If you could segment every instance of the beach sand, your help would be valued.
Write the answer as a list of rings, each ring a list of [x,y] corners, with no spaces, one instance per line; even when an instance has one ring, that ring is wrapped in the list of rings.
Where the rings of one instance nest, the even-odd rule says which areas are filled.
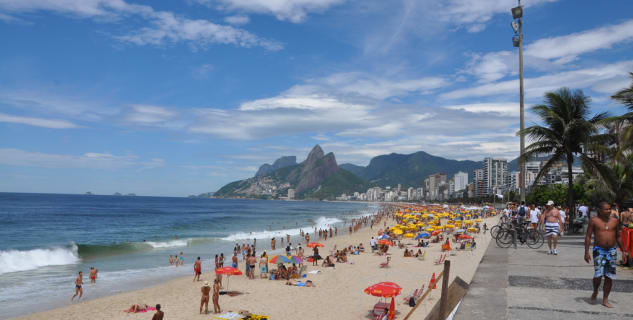
[[[223,312],[245,310],[257,314],[267,315],[274,319],[370,319],[370,311],[380,298],[365,294],[363,290],[373,284],[384,281],[395,282],[403,288],[402,294],[396,298],[397,319],[402,319],[412,309],[403,302],[403,297],[425,284],[425,290],[433,273],[439,274],[443,269],[443,265],[435,265],[434,261],[440,256],[440,243],[422,249],[427,251],[425,261],[403,257],[404,249],[390,248],[391,258],[390,268],[379,268],[380,263],[385,262],[387,258],[370,253],[369,239],[376,235],[377,227],[372,230],[368,226],[349,236],[346,230],[340,235],[323,242],[327,247],[320,249],[321,257],[336,245],[340,248],[351,245],[357,245],[362,242],[368,252],[357,255],[349,255],[347,264],[336,264],[335,268],[314,267],[308,262],[308,270],[322,270],[321,274],[308,274],[307,278],[316,284],[316,288],[289,286],[283,281],[273,281],[259,278],[259,270],[255,271],[257,279],[251,280],[243,276],[231,276],[229,289],[241,291],[243,295],[232,297],[220,295],[220,305]],[[167,319],[214,319],[211,315],[199,315],[200,291],[203,282],[192,282],[193,272],[191,276],[173,280],[147,288],[97,299],[84,301],[56,309],[24,316],[17,319],[77,320],[94,319],[151,319],[153,312],[134,314],[122,312],[133,304],[161,305]],[[451,260],[450,282],[458,275],[467,282],[471,281],[491,238],[489,234],[476,234],[477,249],[470,251],[458,251],[455,256],[448,256],[446,260]],[[423,319],[440,297],[441,282],[416,310],[411,319]],[[210,272],[203,272],[202,280],[212,280],[215,275]],[[497,217],[485,219],[489,226],[496,225]],[[86,285],[84,294],[89,297],[90,285]],[[69,301],[73,291],[58,293],[68,295]],[[244,270],[244,264],[240,261],[239,269]],[[305,254],[309,254],[313,251],[308,248]],[[413,239],[402,242],[415,243]],[[226,287],[226,275],[222,282]],[[213,309],[211,301],[208,308]]]

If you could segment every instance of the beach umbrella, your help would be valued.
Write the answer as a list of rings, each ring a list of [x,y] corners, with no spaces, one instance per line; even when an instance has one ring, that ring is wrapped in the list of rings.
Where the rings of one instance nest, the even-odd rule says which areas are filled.
[[[398,296],[401,293],[402,289],[400,286],[392,282],[381,282],[366,288],[364,291],[367,294],[379,297],[383,297],[385,298]]]
[[[463,234],[459,236],[459,239],[465,240],[466,239],[472,239],[472,236],[466,235],[467,234]]]
[[[404,233],[403,230],[399,229],[394,229],[393,232],[394,234],[399,235],[403,234]]]
[[[431,227],[424,229],[428,232],[433,232],[435,229]]]
[[[476,221],[475,222],[479,223],[483,221],[482,219],[478,218],[474,220]]]
[[[411,233],[407,233],[402,236],[405,238],[414,238],[415,235]]]
[[[275,255],[269,261],[274,264],[283,263],[294,263],[298,264],[303,262],[303,260],[301,257],[295,256]]]
[[[434,236],[435,236],[441,233],[441,231],[440,230],[437,230],[433,231],[431,235]]]
[[[477,232],[477,229],[475,228],[471,228],[473,227],[469,228],[466,230],[469,232]]]
[[[383,234],[379,237],[377,238],[380,240],[389,239],[389,236],[387,234]]]
[[[430,237],[430,234],[425,232],[418,234],[415,238],[416,240],[422,238],[426,238]]]
[[[312,242],[312,243],[307,244],[307,247],[311,248],[318,247],[324,247],[324,245],[320,243],[316,242]]]
[[[390,240],[382,239],[384,240],[379,240],[379,244],[382,245],[386,245],[393,246],[393,242],[389,241]]]
[[[462,233],[466,231],[463,229],[458,229],[454,231],[457,233]]]
[[[242,275],[242,272],[238,269],[231,267],[223,267],[215,270],[216,274],[223,274],[228,276],[227,279],[227,289],[228,291],[229,282],[231,274],[232,275]]]

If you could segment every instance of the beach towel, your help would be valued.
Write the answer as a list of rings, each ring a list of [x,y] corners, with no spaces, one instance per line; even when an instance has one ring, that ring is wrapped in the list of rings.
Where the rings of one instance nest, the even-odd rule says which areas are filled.
[[[145,313],[150,311],[154,311],[157,310],[153,307],[147,307],[149,308],[139,310],[135,312],[132,312],[129,308],[128,310],[124,310],[124,312],[131,313]]]
[[[312,270],[314,271],[310,271],[307,273],[312,274],[317,274],[321,273],[321,270]]]
[[[243,319],[243,316],[237,313],[232,312],[228,312],[220,315],[216,315],[213,319],[220,320],[228,320],[239,319]]]

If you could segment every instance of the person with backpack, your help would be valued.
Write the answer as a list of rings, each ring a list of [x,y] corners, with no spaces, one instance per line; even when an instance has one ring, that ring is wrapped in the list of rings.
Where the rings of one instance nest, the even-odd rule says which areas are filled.
[[[522,224],[527,214],[528,209],[525,204],[525,201],[522,201],[520,207],[519,205],[518,212],[519,222]]]

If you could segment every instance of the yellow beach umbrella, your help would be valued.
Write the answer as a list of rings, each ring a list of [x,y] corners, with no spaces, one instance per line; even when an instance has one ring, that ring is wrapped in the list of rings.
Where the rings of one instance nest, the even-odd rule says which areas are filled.
[[[414,238],[415,235],[412,233],[407,233],[402,236],[405,238]]]
[[[404,233],[403,230],[399,229],[394,229],[393,232],[394,234],[399,235],[403,234]]]
[[[475,232],[478,230],[475,228],[471,228],[473,227],[469,228],[466,230],[469,232]]]
[[[476,221],[475,222],[479,223],[483,221],[482,219],[478,218],[474,220]]]

